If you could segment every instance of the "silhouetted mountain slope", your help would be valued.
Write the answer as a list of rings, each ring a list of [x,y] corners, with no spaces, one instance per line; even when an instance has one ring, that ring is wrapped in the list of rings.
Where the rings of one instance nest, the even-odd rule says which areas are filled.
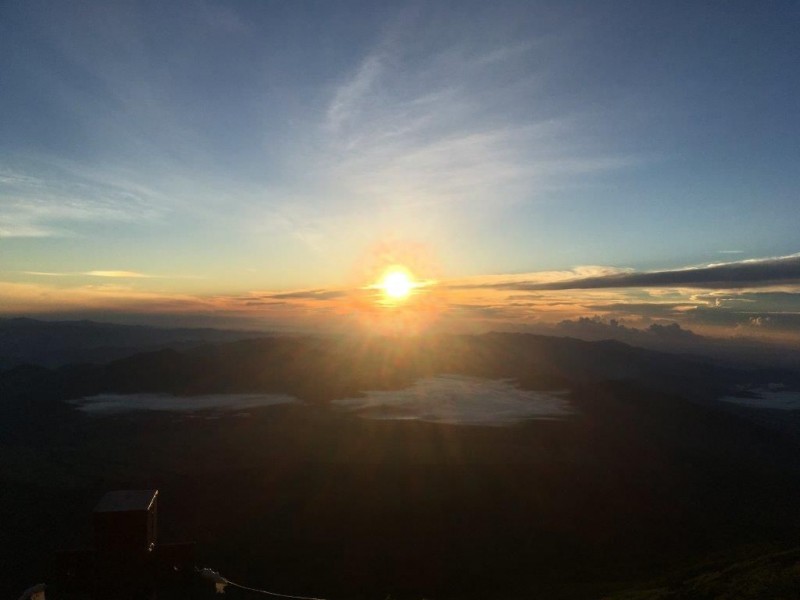
[[[786,551],[774,552],[746,560],[697,566],[689,573],[671,575],[669,582],[660,582],[650,586],[606,596],[603,600],[725,600],[734,598],[742,600],[792,600],[800,597],[800,548]]]

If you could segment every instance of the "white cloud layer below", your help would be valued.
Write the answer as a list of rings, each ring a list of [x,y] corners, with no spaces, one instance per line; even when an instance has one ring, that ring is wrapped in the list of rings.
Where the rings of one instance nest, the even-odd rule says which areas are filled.
[[[533,419],[555,419],[567,417],[575,412],[564,396],[566,392],[545,392],[521,390],[506,380],[491,380],[453,375],[443,375],[419,380],[409,388],[395,391],[368,391],[365,397],[336,400],[334,404],[352,411],[365,418],[384,420],[417,420],[442,424],[488,426],[506,426]]]

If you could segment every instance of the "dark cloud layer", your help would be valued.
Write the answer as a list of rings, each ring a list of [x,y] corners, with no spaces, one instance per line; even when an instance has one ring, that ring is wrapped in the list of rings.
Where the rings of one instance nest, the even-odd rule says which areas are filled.
[[[494,284],[480,287],[524,291],[533,291],[649,287],[674,287],[723,288],[730,289],[792,283],[800,283],[800,253],[789,256],[757,260],[751,260],[693,268],[648,272],[636,272],[608,275],[563,281],[542,283],[538,282],[515,282]]]
[[[347,294],[343,291],[333,290],[325,290],[320,289],[316,290],[309,290],[290,292],[271,294],[263,298],[278,299],[285,299],[289,300],[293,299],[318,300],[329,300],[343,297]]]

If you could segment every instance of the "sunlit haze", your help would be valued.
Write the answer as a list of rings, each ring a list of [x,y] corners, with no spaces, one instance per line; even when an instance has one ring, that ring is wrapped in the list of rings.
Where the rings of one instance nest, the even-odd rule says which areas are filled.
[[[382,280],[381,286],[388,297],[398,299],[405,298],[410,292],[412,288],[412,283],[408,274],[399,268],[388,272]]]

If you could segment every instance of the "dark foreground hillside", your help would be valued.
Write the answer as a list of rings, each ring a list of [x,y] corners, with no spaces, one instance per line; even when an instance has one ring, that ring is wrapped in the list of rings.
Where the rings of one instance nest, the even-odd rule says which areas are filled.
[[[603,600],[683,600],[736,598],[742,600],[792,600],[800,597],[800,547],[788,551],[766,552],[744,560],[729,560],[698,564],[682,572],[677,572],[651,586],[634,589],[608,596]]]
[[[658,389],[682,362],[620,345],[553,343],[549,362],[532,351],[547,341],[509,338],[518,346],[480,346],[481,361],[470,351],[440,359],[448,365],[485,365],[490,376],[520,370],[518,380],[525,382],[526,365],[539,364],[535,377],[568,384],[567,362],[574,367],[571,398],[578,414],[565,420],[534,421],[507,427],[471,427],[404,421],[370,421],[345,413],[323,402],[268,407],[237,413],[133,413],[90,418],[62,401],[78,385],[98,385],[75,377],[95,367],[52,372],[33,369],[5,372],[0,437],[0,512],[5,516],[0,559],[4,573],[2,594],[9,596],[50,575],[54,550],[89,544],[89,513],[100,496],[110,488],[160,488],[160,539],[197,541],[198,564],[213,567],[234,580],[277,591],[330,598],[596,598],[654,582],[650,590],[670,589],[664,574],[685,573],[687,566],[792,547],[800,537],[800,471],[795,440],[724,406]],[[440,368],[416,355],[407,370],[386,368],[388,357],[369,351],[361,360],[371,363],[388,388],[392,381]],[[330,379],[358,387],[367,375],[333,370]],[[153,354],[110,365],[104,372],[126,373],[120,365],[153,365]],[[274,356],[262,369],[291,380]],[[698,378],[706,366],[687,367],[683,384]],[[601,381],[604,372],[615,370],[617,381]],[[121,384],[126,392],[137,382],[133,376]],[[220,347],[190,359],[207,360]],[[242,369],[254,370],[255,353]],[[223,381],[201,371],[206,382]],[[722,386],[723,375],[706,385]]]

